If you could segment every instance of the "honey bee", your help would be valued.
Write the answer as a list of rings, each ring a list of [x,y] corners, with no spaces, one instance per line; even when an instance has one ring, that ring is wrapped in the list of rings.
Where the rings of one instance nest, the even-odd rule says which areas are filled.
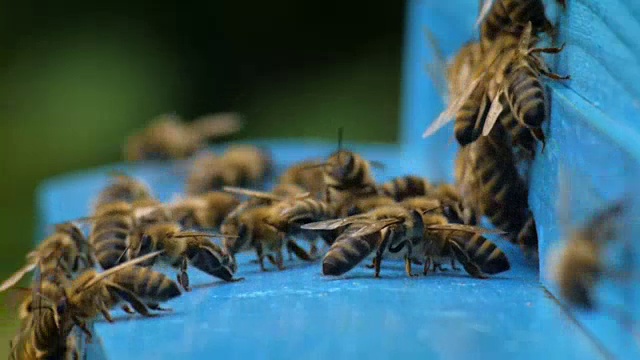
[[[228,282],[235,282],[243,279],[232,277],[238,268],[234,259],[217,245],[208,239],[216,234],[210,234],[186,231],[182,230],[178,223],[162,223],[149,226],[141,237],[132,237],[127,250],[129,257],[133,259],[154,251],[165,251],[162,255],[146,264],[151,265],[158,261],[178,269],[179,272],[177,276],[178,282],[186,291],[190,291],[189,278],[187,272],[188,264],[208,274]]]
[[[323,171],[324,163],[320,161],[310,160],[297,163],[286,169],[283,174],[279,177],[278,184],[291,184],[298,185],[306,191],[310,192],[314,197],[318,197],[324,190],[325,186],[323,178]]]
[[[442,270],[441,265],[444,261],[450,260],[452,269],[456,270],[455,261],[460,262],[467,273],[475,278],[487,278],[487,274],[491,275],[510,270],[510,264],[507,257],[497,246],[482,235],[486,230],[473,226],[450,224],[447,218],[435,213],[427,213],[423,215],[425,244],[424,248],[425,260],[423,273],[426,275],[433,263],[433,270]]]
[[[383,255],[404,258],[406,271],[409,276],[413,276],[411,266],[415,253],[422,253],[421,248],[424,244],[422,240],[423,226],[422,215],[417,211],[410,211],[403,207],[397,205],[380,207],[367,213],[339,219],[311,223],[301,226],[301,228],[311,230],[332,230],[347,226],[348,227],[335,241],[323,259],[323,275],[339,276],[351,270],[375,250],[376,254],[373,263],[376,278],[380,276],[380,266]]]
[[[136,222],[134,209],[132,205],[126,202],[115,202],[99,207],[96,211],[93,217],[93,222],[89,238],[89,242],[93,250],[95,257],[102,268],[107,269],[114,267],[121,262],[126,259],[125,253],[130,235],[136,228]]]
[[[199,150],[204,148],[208,140],[229,135],[238,132],[242,126],[242,122],[237,114],[231,113],[219,113],[221,114],[206,115],[196,119],[190,123],[184,123],[177,115],[171,114],[162,115],[153,120],[149,126],[139,133],[133,135],[128,138],[124,150],[124,156],[126,160],[131,161],[158,159],[162,160],[175,159],[184,159],[189,157]]]
[[[160,253],[153,253],[139,259],[118,265],[100,274],[93,269],[86,270],[76,279],[69,282],[68,286],[63,287],[64,295],[58,299],[50,299],[39,293],[38,297],[42,300],[37,307],[32,307],[31,312],[25,320],[19,335],[12,341],[12,357],[18,359],[38,359],[59,358],[64,354],[73,354],[73,350],[67,346],[73,341],[68,340],[74,326],[78,326],[87,336],[87,341],[91,342],[92,334],[85,323],[102,314],[109,321],[113,321],[108,310],[122,302],[131,304],[136,311],[146,316],[151,316],[143,300],[135,293],[126,287],[129,283],[119,284],[120,278],[114,278],[119,272],[129,270],[129,276],[124,279],[135,278],[144,281],[149,280],[140,274],[138,269],[127,269],[139,262],[147,260]],[[179,288],[177,294],[172,290],[167,291],[167,284],[161,281],[163,290],[158,292],[158,286],[143,287],[139,294],[145,300],[154,302],[167,300],[180,295]],[[157,274],[160,278],[165,275]]]
[[[432,191],[433,185],[425,178],[407,174],[406,176],[396,177],[381,185],[381,193],[388,197],[389,197],[396,201],[402,201],[411,197],[423,196]]]
[[[456,160],[456,182],[469,208],[473,209],[480,215],[486,216],[495,227],[503,231],[510,241],[516,242],[518,234],[531,217],[528,202],[528,190],[516,167],[514,158],[510,149],[506,147],[504,141],[493,136],[491,137],[482,137],[475,142],[461,149]],[[527,243],[519,244],[527,252],[537,252],[537,236],[533,237],[527,237]]]
[[[233,256],[238,253],[254,249],[256,253],[258,262],[262,271],[267,270],[264,264],[265,257],[275,266],[280,270],[286,269],[285,268],[282,250],[286,244],[291,251],[293,251],[286,238],[286,234],[268,222],[272,217],[272,206],[262,205],[248,208],[234,216],[227,217],[221,226],[221,231],[224,237],[223,242],[224,248]],[[307,260],[312,260],[308,254],[302,259]]]
[[[61,273],[68,277],[89,267],[93,266],[88,249],[88,243],[84,235],[75,223],[70,223],[57,224],[53,234],[45,239],[35,250],[26,255],[27,264],[17,271],[11,277],[0,284],[0,292],[4,291],[12,287],[17,283],[28,273],[35,270],[38,265],[41,273],[45,276]]]
[[[239,186],[243,187],[257,185],[262,181],[271,173],[273,166],[271,156],[264,150],[257,147],[246,145],[230,146],[222,156],[218,156],[212,153],[206,153],[201,155],[195,160],[190,172],[186,185],[188,194],[192,195],[196,195],[214,190],[218,190],[224,186]]]
[[[177,222],[184,228],[189,228],[212,229],[219,227],[226,216],[235,208],[240,204],[239,200],[233,195],[223,192],[212,191],[200,195],[188,197],[177,201],[169,206],[172,220]]]
[[[115,173],[111,179],[111,183],[100,192],[94,204],[94,210],[108,204],[121,201],[131,203],[138,201],[143,201],[148,199],[152,199],[151,191],[147,185],[139,180],[123,174]]]
[[[605,273],[605,266],[602,255],[604,246],[615,238],[616,234],[615,222],[622,215],[624,208],[622,202],[616,202],[599,211],[592,216],[582,228],[575,229],[570,233],[564,246],[551,256],[549,271],[553,279],[557,284],[562,298],[571,305],[586,310],[592,310],[596,307],[595,294],[595,287]]]
[[[290,240],[286,242],[291,260],[291,252],[295,253],[298,258],[305,259],[315,258],[318,251],[316,243],[317,238],[320,237],[326,244],[330,246],[335,238],[335,233],[330,231],[324,232],[318,232],[301,229],[301,226],[308,223],[332,219],[336,217],[336,211],[334,207],[325,202],[311,198],[294,198],[296,199],[285,200],[273,205],[270,214],[265,221],[281,232],[285,233]],[[301,249],[297,245],[293,240],[299,238],[303,239],[310,243],[310,253],[308,254]]]
[[[443,215],[447,217],[450,222],[463,224],[474,225],[479,222],[479,217],[473,208],[466,205],[461,193],[453,184],[442,183],[435,186],[434,187],[432,192],[426,195],[439,200],[441,202],[442,206]]]
[[[527,23],[521,36],[518,40],[517,46],[504,47],[495,63],[494,75],[491,79],[488,95],[492,99],[492,104],[482,132],[484,136],[489,134],[499,115],[504,111],[510,111],[520,124],[531,130],[531,135],[539,140],[542,133],[540,129],[542,123],[546,117],[545,93],[540,79],[541,75],[554,80],[568,80],[571,76],[561,76],[550,71],[543,60],[538,54],[543,53],[556,54],[563,50],[564,45],[558,48],[541,48],[535,47],[538,39],[532,36],[532,23]],[[501,109],[505,98],[509,106],[507,110]]]
[[[508,35],[519,38],[523,32],[527,24],[531,21],[532,25],[533,35],[542,32],[552,33],[554,27],[546,16],[544,5],[542,0],[496,0],[496,2],[485,11],[486,16],[482,22],[480,31],[483,45],[486,48],[500,36]]]

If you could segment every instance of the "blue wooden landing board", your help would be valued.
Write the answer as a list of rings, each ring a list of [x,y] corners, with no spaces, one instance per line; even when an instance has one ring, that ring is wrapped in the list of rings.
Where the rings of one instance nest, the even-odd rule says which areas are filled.
[[[537,269],[524,261],[515,247],[499,241],[511,260],[513,270],[487,280],[472,279],[462,272],[407,279],[401,263],[384,262],[382,272],[383,279],[373,279],[371,271],[361,266],[339,279],[321,277],[319,263],[287,262],[289,270],[261,273],[249,255],[239,257],[239,275],[247,278],[241,283],[227,284],[191,270],[194,290],[167,304],[175,310],[172,314],[152,319],[131,318],[119,311],[113,311],[118,320],[114,325],[98,321],[94,326],[102,351],[91,350],[92,358],[123,359],[139,358],[174,359],[180,354],[182,359],[220,358],[361,358],[382,359],[390,357],[460,359],[470,358],[567,359],[596,359],[602,356],[587,336],[565,314],[538,282]],[[108,169],[123,169],[149,183],[161,199],[170,199],[171,193],[182,190],[181,177],[171,175],[169,166],[147,164],[138,166],[115,166],[53,179],[41,187],[39,201],[42,219],[48,224],[84,215],[95,192],[106,183]],[[299,143],[278,143],[272,148],[279,169],[299,159],[325,156],[335,148],[335,144]],[[390,146],[355,146],[366,158],[379,160],[392,166],[377,177],[381,180],[401,174],[392,168],[400,151]]]

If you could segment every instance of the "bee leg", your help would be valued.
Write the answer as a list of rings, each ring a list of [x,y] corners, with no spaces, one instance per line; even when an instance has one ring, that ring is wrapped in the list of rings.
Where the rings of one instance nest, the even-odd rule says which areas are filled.
[[[431,266],[432,261],[431,257],[427,257],[425,260],[423,270],[423,275],[427,275]]]
[[[260,268],[261,271],[269,271],[265,268],[264,263],[264,257],[262,245],[260,242],[258,242],[254,245],[256,252],[257,258]]]
[[[544,53],[548,53],[553,54],[561,52],[564,48],[565,46],[564,42],[560,47],[555,47],[539,48],[535,48],[530,50],[529,52],[532,53],[540,53],[540,52]]]
[[[109,323],[113,323],[114,321],[108,309],[103,302],[100,305],[100,310],[103,316]]]
[[[407,256],[409,255],[405,256],[405,270],[408,276],[411,277],[418,276],[418,274],[413,274],[412,271],[412,262],[409,256]]]
[[[78,326],[87,337],[86,341],[88,342],[86,343],[92,343],[92,334],[90,330],[88,328],[85,322],[81,321],[76,317],[73,317],[73,319],[74,323]]]
[[[282,250],[280,249],[276,252],[276,256],[275,258],[276,262],[276,266],[277,266],[279,270],[284,270],[285,268]]]
[[[456,266],[455,265],[455,259],[452,258],[451,261],[451,269],[455,271],[459,271],[461,269]]]
[[[173,310],[169,308],[164,308],[159,305],[160,304],[154,303],[150,303],[152,304],[147,304],[147,306],[149,309],[157,311],[170,312]]]
[[[135,312],[126,304],[125,304],[121,306],[121,309],[127,313],[128,314],[134,314]]]
[[[382,256],[387,246],[389,238],[393,237],[393,232],[390,232],[380,243],[376,252],[376,255],[374,259],[374,266],[375,272],[374,277],[376,278],[380,278],[380,272]]]
[[[179,284],[183,287],[186,292],[191,291],[191,289],[189,285],[189,279],[188,275],[186,271],[188,266],[187,263],[187,259],[183,258],[180,268],[180,271],[178,275],[177,273],[177,280]]]
[[[371,269],[375,268],[375,260],[374,258],[371,264],[366,264],[365,267],[369,269]]]
[[[557,80],[570,80],[570,75],[562,76],[558,74],[554,73],[552,73],[544,69],[541,69],[540,73],[545,76],[552,79]]]

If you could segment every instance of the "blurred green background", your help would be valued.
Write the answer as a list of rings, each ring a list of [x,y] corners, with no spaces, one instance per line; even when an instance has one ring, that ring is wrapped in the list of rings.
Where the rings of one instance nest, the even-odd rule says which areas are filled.
[[[67,171],[119,161],[124,137],[158,114],[173,111],[187,118],[211,112],[234,110],[245,114],[247,126],[241,137],[314,137],[335,140],[336,129],[343,125],[347,140],[395,142],[398,130],[400,70],[404,5],[401,1],[366,3],[337,1],[305,2],[290,0],[241,2],[237,1],[183,2],[168,5],[144,2],[138,4],[119,0],[104,2],[52,2],[14,0],[0,4],[0,135],[0,151],[2,202],[0,220],[4,240],[0,254],[0,277],[5,278],[22,264],[25,254],[32,245],[35,221],[34,190],[43,179]],[[15,330],[14,310],[4,296],[0,313],[0,344],[6,344]],[[0,347],[0,357],[7,357],[8,345]]]

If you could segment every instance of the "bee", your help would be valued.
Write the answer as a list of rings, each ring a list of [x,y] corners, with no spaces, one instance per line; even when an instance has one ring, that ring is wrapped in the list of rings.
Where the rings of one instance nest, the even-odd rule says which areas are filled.
[[[541,32],[551,33],[554,27],[546,16],[544,5],[542,0],[497,0],[490,9],[482,22],[480,31],[483,47],[487,48],[499,37],[507,35],[519,38],[524,31],[527,23],[531,22],[533,34],[537,34]]]
[[[267,271],[263,261],[265,257],[275,266],[280,270],[284,270],[285,268],[282,252],[283,247],[287,244],[286,234],[270,224],[268,219],[272,219],[272,207],[267,205],[250,207],[233,217],[228,217],[223,223],[221,227],[224,248],[233,256],[238,253],[255,249],[258,262],[262,271]],[[304,260],[311,260],[310,256],[306,255]]]
[[[117,173],[111,179],[111,183],[100,192],[94,204],[94,211],[104,205],[121,201],[130,203],[152,199],[151,191],[147,185],[139,180],[126,175]]]
[[[78,326],[87,336],[87,341],[91,342],[92,335],[86,323],[101,314],[109,321],[113,321],[108,310],[122,302],[129,303],[140,313],[146,316],[151,316],[145,304],[138,295],[126,287],[127,283],[121,284],[113,276],[140,262],[158,255],[158,253],[153,253],[139,259],[119,265],[104,272],[99,273],[92,269],[85,271],[76,279],[69,282],[68,286],[63,287],[64,295],[58,299],[49,299],[42,294],[38,295],[41,300],[38,306],[31,308],[31,314],[24,320],[25,325],[19,334],[12,342],[12,356],[17,359],[26,358],[42,359],[49,358],[60,358],[63,353],[73,354],[73,349],[67,347],[72,341],[68,340],[74,326]],[[144,287],[140,294],[145,300],[163,301],[180,295],[179,288],[177,294],[172,291],[163,290],[159,293],[157,286]],[[143,280],[138,269],[133,270],[128,269],[130,276]],[[166,290],[166,284],[162,284]],[[165,275],[156,274],[161,277]]]
[[[326,186],[325,193],[325,201],[332,204],[344,204],[354,199],[377,194],[377,189],[376,184],[371,172],[371,167],[370,163],[354,152],[344,150],[340,150],[332,155],[328,159],[324,174],[324,181]]]
[[[510,269],[510,264],[505,254],[492,242],[485,238],[482,234],[489,231],[478,227],[455,224],[450,224],[447,218],[436,213],[427,213],[423,215],[424,229],[424,253],[425,259],[423,272],[426,276],[433,263],[433,270],[442,270],[441,264],[448,259],[451,263],[452,269],[456,270],[455,261],[460,262],[467,273],[475,278],[487,278],[487,274],[491,275],[500,273]]]
[[[323,172],[324,162],[312,160],[307,160],[295,164],[285,170],[283,174],[279,177],[278,184],[292,184],[297,185],[309,192],[315,197],[323,193],[325,186],[323,178]]]
[[[136,222],[134,209],[132,205],[126,202],[114,202],[98,208],[93,217],[93,222],[89,238],[89,242],[93,250],[95,256],[98,262],[103,269],[110,269],[126,259],[125,253],[130,235],[136,228]]]
[[[181,294],[177,286],[163,274],[155,272],[145,272],[133,266],[153,258],[162,252],[158,251],[118,265],[112,268],[100,273],[93,269],[87,270],[72,282],[69,287],[65,288],[65,296],[55,304],[55,310],[54,315],[58,317],[57,323],[58,331],[66,337],[74,326],[78,326],[87,336],[89,343],[93,335],[87,327],[87,322],[102,314],[107,321],[113,322],[109,310],[123,303],[128,304],[138,313],[144,316],[152,316],[146,303],[153,304],[175,298]],[[44,330],[41,337],[46,338],[47,334]],[[117,276],[121,272],[125,272]],[[137,294],[134,290],[138,290]]]
[[[568,80],[571,76],[563,76],[550,72],[544,61],[538,54],[543,53],[556,54],[562,51],[565,45],[559,47],[541,48],[535,47],[538,39],[532,36],[532,25],[530,21],[525,27],[523,32],[515,46],[504,47],[494,64],[495,68],[489,88],[488,96],[492,99],[492,109],[497,104],[497,109],[492,112],[490,108],[491,117],[486,119],[482,133],[486,136],[490,132],[498,117],[503,111],[511,111],[516,120],[531,131],[531,135],[539,140],[544,140],[540,127],[546,116],[546,103],[544,89],[540,80],[540,76],[544,76],[554,80]],[[509,106],[506,110],[499,108],[505,99]]]
[[[456,160],[455,172],[456,182],[469,208],[473,209],[480,215],[486,216],[495,227],[503,231],[511,242],[516,242],[518,234],[525,225],[531,216],[528,203],[528,190],[515,165],[515,161],[511,150],[505,146],[505,141],[494,136],[479,138],[475,143],[461,149]],[[526,244],[519,244],[526,251],[537,251],[537,236],[533,238],[529,237]]]
[[[300,228],[312,230],[332,230],[347,226],[348,227],[335,241],[323,259],[323,275],[338,276],[351,270],[375,250],[376,254],[373,263],[376,278],[380,276],[380,266],[383,255],[394,258],[399,257],[405,259],[405,269],[408,275],[412,277],[411,265],[415,253],[421,253],[423,226],[422,215],[417,211],[410,211],[403,207],[397,205],[380,207],[367,213],[339,219],[317,222],[304,225]]]
[[[176,114],[169,114],[161,115],[152,121],[150,125],[142,131],[129,137],[124,148],[124,158],[129,161],[135,161],[157,159],[161,160],[178,159],[186,159],[206,146],[208,140],[229,135],[238,132],[242,126],[242,122],[239,116],[233,113],[219,113],[221,114],[206,115],[196,119],[190,123],[184,123]]]
[[[330,231],[322,232],[312,231],[301,229],[301,226],[308,223],[332,219],[336,217],[336,211],[334,207],[323,201],[308,197],[309,198],[299,198],[282,201],[272,206],[270,214],[265,221],[280,231],[286,234],[290,240],[286,242],[290,260],[292,252],[302,259],[309,259],[313,258],[317,255],[318,249],[316,243],[317,238],[320,237],[326,244],[330,246],[335,238],[335,232]],[[310,253],[308,254],[301,249],[297,245],[293,240],[299,238],[303,239],[310,243]]]
[[[299,231],[298,227],[301,222],[316,217],[321,217],[333,215],[333,208],[323,202],[311,199],[309,192],[301,192],[297,186],[285,185],[283,189],[281,185],[278,194],[225,186],[225,191],[248,195],[251,199],[242,204],[227,217],[221,227],[224,238],[224,246],[232,255],[253,248],[256,252],[258,262],[262,270],[266,271],[263,259],[265,257],[280,270],[285,269],[282,254],[282,248],[286,245],[291,261],[293,254],[305,261],[313,261],[313,256],[309,254],[294,241],[293,237],[301,235],[311,244],[311,250],[314,255],[317,250],[315,243],[315,237],[311,236],[304,231]]]
[[[557,283],[562,298],[571,305],[586,310],[593,310],[595,306],[595,286],[605,273],[605,266],[602,255],[604,246],[615,238],[616,232],[615,224],[618,217],[622,215],[624,208],[622,202],[616,202],[599,211],[592,216],[582,228],[576,229],[569,234],[566,244],[552,255],[549,271],[552,275],[552,279]]]
[[[426,195],[439,200],[441,202],[443,214],[448,218],[450,222],[463,224],[474,225],[479,222],[479,217],[473,208],[465,205],[464,200],[459,190],[454,185],[445,183],[435,185],[432,192]]]
[[[381,193],[388,197],[389,197],[396,201],[401,201],[411,197],[423,196],[432,191],[433,185],[425,178],[407,174],[406,176],[396,177],[381,185]]]
[[[273,164],[270,154],[264,150],[257,147],[246,145],[230,146],[222,156],[218,156],[213,153],[205,153],[196,158],[190,172],[186,186],[188,195],[197,195],[209,191],[221,189],[224,185],[231,186],[240,186],[242,187],[256,185],[262,181],[272,172]]]
[[[41,242],[38,248],[26,255],[27,264],[17,271],[11,277],[0,284],[0,292],[4,291],[12,287],[28,273],[34,270],[39,265],[41,274],[46,275],[54,275],[61,273],[68,277],[89,267],[94,266],[89,254],[88,243],[84,235],[76,224],[70,222],[56,225],[54,233]]]
[[[224,192],[212,191],[200,195],[188,197],[177,201],[169,206],[172,220],[177,222],[184,228],[190,228],[213,229],[219,227],[226,216],[241,203],[235,196]]]
[[[186,231],[182,230],[178,223],[162,223],[149,226],[141,237],[132,237],[127,250],[129,258],[134,259],[154,251],[165,251],[162,255],[145,264],[150,266],[159,261],[179,270],[177,277],[178,282],[186,291],[190,291],[189,278],[187,272],[188,264],[208,274],[228,282],[235,282],[243,279],[232,277],[238,268],[233,258],[217,245],[208,239],[216,234],[210,234]]]

